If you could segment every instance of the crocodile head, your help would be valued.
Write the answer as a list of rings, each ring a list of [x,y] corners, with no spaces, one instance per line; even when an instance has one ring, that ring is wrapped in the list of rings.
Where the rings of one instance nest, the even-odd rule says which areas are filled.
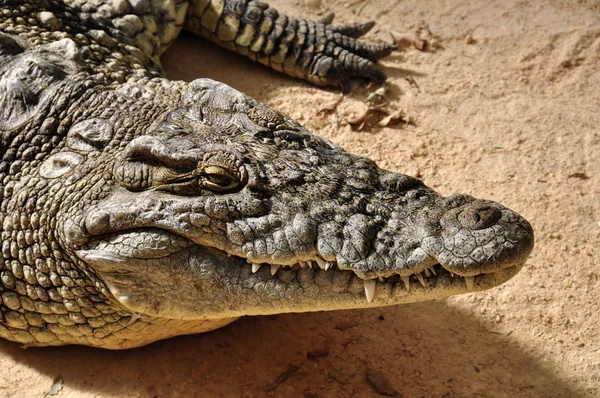
[[[96,273],[117,301],[128,310],[158,317],[182,319],[212,319],[264,314],[357,308],[420,301],[490,288],[506,281],[519,271],[533,247],[533,230],[524,218],[497,203],[464,195],[441,196],[417,179],[380,169],[369,159],[352,155],[324,139],[314,136],[288,117],[220,83],[203,79],[192,82],[172,105],[141,132],[121,131],[121,141],[104,151],[111,157],[99,157],[92,173],[97,176],[82,195],[91,197],[58,216],[60,238],[78,260]],[[87,120],[70,139],[74,146],[107,137],[109,130],[118,128],[102,120]]]

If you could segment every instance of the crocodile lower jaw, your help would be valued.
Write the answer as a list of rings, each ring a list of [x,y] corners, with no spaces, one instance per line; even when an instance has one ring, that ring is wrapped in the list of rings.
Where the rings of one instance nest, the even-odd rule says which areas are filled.
[[[364,291],[367,302],[371,303],[374,299],[377,288],[405,289],[408,294],[427,295],[427,292],[436,289],[453,290],[455,294],[485,290],[499,285],[509,280],[521,270],[523,263],[515,265],[490,273],[483,273],[471,276],[463,276],[450,272],[438,263],[434,264],[420,272],[409,274],[405,271],[401,274],[396,274],[385,277],[381,276],[371,279],[363,279],[351,270],[344,270],[339,268],[336,262],[326,261],[318,256],[314,261],[300,261],[293,265],[263,264],[257,264],[247,260],[247,267],[251,268],[251,273],[257,273],[264,267],[275,277],[280,270],[298,272],[305,270],[313,269],[319,272],[338,272],[351,273],[353,278],[360,279],[364,286]]]

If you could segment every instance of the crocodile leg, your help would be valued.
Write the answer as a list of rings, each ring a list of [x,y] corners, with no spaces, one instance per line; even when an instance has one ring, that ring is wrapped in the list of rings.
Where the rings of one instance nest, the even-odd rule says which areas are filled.
[[[345,94],[351,91],[351,78],[356,77],[380,81],[384,81],[387,77],[376,65],[377,60],[388,55],[398,47],[390,44],[370,43],[356,40],[374,26],[374,21],[362,24],[332,25],[333,13],[328,14],[320,20],[312,20],[290,17],[277,11],[263,2],[252,0],[195,0],[190,5],[184,28],[212,41],[223,47],[244,55],[276,70],[321,86],[331,85],[340,87]]]

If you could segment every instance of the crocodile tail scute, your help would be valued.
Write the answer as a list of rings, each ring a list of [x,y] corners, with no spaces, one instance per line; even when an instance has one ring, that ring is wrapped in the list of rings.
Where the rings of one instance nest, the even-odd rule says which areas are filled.
[[[312,20],[290,17],[277,11],[263,2],[252,0],[197,0],[189,7],[185,28],[226,48],[237,52],[273,69],[318,85],[332,85],[340,87],[345,93],[351,90],[351,77],[358,77],[382,81],[386,79],[385,74],[378,69],[375,63],[396,49],[395,45],[376,43],[366,43],[356,39],[373,28],[374,22],[336,26],[330,24],[333,17],[332,12],[319,20]]]

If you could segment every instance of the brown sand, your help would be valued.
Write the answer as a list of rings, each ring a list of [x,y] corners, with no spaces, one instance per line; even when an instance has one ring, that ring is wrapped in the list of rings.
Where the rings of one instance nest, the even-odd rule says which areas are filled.
[[[527,267],[509,283],[488,292],[460,296],[441,301],[378,309],[245,318],[210,334],[178,337],[135,350],[113,352],[83,347],[70,347],[22,350],[16,344],[0,341],[0,396],[42,397],[58,374],[65,380],[59,397],[292,396],[320,397],[377,396],[373,383],[384,389],[381,379],[388,380],[390,388],[407,397],[600,397],[600,160],[600,4],[596,1],[369,0],[359,14],[349,1],[281,0],[271,3],[298,15],[320,15],[331,8],[342,22],[375,19],[379,23],[369,39],[390,41],[390,34],[411,36],[425,21],[436,39],[428,52],[412,48],[394,54],[382,64],[390,77],[389,108],[405,111],[417,124],[353,131],[346,122],[364,109],[364,98],[377,87],[361,85],[342,99],[337,91],[319,89],[284,76],[190,36],[183,36],[164,57],[165,70],[171,78],[189,80],[203,76],[220,80],[292,115],[314,132],[328,138],[352,152],[371,157],[383,167],[417,176],[442,193],[462,192],[499,201],[524,215],[535,227],[537,245]]]

